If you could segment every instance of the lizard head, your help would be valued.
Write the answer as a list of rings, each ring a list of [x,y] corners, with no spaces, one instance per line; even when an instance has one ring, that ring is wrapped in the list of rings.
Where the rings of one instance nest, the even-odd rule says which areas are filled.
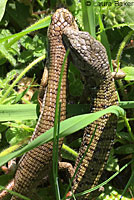
[[[67,27],[72,27],[74,29],[78,30],[78,28],[73,16],[72,15],[67,9],[61,8],[59,10],[58,8],[54,14],[53,14],[52,18],[51,23],[48,30],[48,36],[49,38],[54,37],[58,37],[62,38],[62,34],[64,29]]]
[[[68,27],[64,29],[63,34],[63,42],[65,46],[66,50],[68,47],[70,50],[71,60],[75,66],[76,65],[81,70],[79,71],[87,70],[88,72],[88,74],[90,70],[92,75],[93,72],[96,76],[98,74],[99,79],[101,75],[103,78],[104,76],[109,69],[109,65],[107,56],[106,51],[104,47],[100,42],[95,39],[87,32],[79,31],[75,30],[70,27]]]

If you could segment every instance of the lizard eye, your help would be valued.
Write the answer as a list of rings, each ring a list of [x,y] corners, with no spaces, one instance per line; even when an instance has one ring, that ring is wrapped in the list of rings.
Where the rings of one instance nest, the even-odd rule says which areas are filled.
[[[68,24],[72,25],[72,24],[74,20],[72,16],[73,15],[70,15],[66,17],[66,20]]]

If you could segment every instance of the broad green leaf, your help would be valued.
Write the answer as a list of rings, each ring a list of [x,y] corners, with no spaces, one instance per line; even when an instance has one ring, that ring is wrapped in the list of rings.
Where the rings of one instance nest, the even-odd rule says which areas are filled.
[[[0,0],[0,21],[1,21],[3,17],[5,12],[6,4],[8,0]]]
[[[130,67],[126,67],[122,68],[122,71],[126,73],[126,75],[124,79],[125,80],[130,81],[134,81],[134,67],[128,66]]]
[[[104,115],[108,113],[112,113],[117,115],[118,117],[120,116],[124,116],[125,114],[123,109],[117,106],[112,106],[104,110],[100,111],[96,113],[87,114],[81,115],[74,117],[68,119],[60,123],[60,137],[64,137],[79,130],[83,128],[97,119]],[[21,149],[15,152],[9,154],[4,157],[0,157],[0,166],[1,166],[11,159],[32,149],[33,148],[43,144],[53,139],[53,128],[51,128],[51,129],[45,132],[45,133],[38,137],[33,141]]]
[[[27,35],[23,36],[20,40],[20,44],[26,49],[22,51],[24,52],[21,52],[21,53],[18,58],[18,61],[22,63],[31,62],[31,58],[32,60],[36,57],[39,57],[44,54],[46,54],[46,36],[42,34],[37,34],[39,35],[35,35],[32,39],[31,37]]]
[[[125,0],[124,2],[124,6],[125,18],[125,23],[129,24],[133,23],[134,15],[134,4],[133,0]],[[131,27],[134,31],[134,26],[132,26]],[[123,5],[123,2],[121,2],[122,3]]]
[[[7,141],[11,146],[12,144],[11,148],[12,147],[14,146],[12,145],[16,145],[16,149],[15,150],[17,149],[17,145],[23,146],[22,145],[26,144],[32,134],[34,130],[34,128],[30,128],[34,126],[35,128],[35,123],[37,123],[33,120],[28,120],[30,121],[26,121],[20,122],[21,121],[16,121],[16,123],[7,122],[2,124],[5,125],[10,128],[8,128],[7,132],[6,130],[6,134],[5,136],[7,140]],[[12,149],[11,153],[13,151]],[[7,150],[10,148],[9,146],[9,148]]]
[[[4,174],[6,175],[1,175],[0,178],[0,183],[1,185],[5,185],[11,180],[12,176],[10,175]]]
[[[76,79],[78,80],[74,80],[69,86],[69,90],[71,95],[74,96],[81,96],[83,91],[83,87],[84,89],[82,82],[83,81]]]
[[[0,121],[7,121],[20,120],[35,119],[37,118],[36,111],[36,104],[23,104],[21,105],[18,104],[14,105],[9,105],[11,106],[5,105],[0,105]]]
[[[50,24],[50,16],[49,16],[45,18],[40,20],[26,29],[19,33],[12,35],[6,37],[0,38],[0,43],[2,43],[10,39],[9,43],[5,45],[6,44],[1,44],[0,52],[2,56],[1,55],[2,59],[4,56],[11,64],[11,65],[15,66],[16,65],[16,61],[12,55],[10,54],[12,53],[9,53],[8,49],[22,37],[30,32],[46,27]]]

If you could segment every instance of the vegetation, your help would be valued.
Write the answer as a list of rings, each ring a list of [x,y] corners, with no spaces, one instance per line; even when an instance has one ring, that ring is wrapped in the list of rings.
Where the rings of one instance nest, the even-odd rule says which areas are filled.
[[[0,3],[0,123],[0,167],[12,158],[22,154],[38,145],[45,143],[53,138],[53,129],[51,129],[31,143],[26,145],[34,129],[39,113],[39,106],[37,102],[38,89],[44,66],[44,60],[47,54],[47,27],[50,25],[51,15],[55,10],[57,5],[62,5],[70,10],[74,16],[80,29],[87,31],[94,37],[102,42],[106,49],[108,55],[111,71],[113,71],[112,60],[116,60],[117,70],[120,68],[127,74],[124,78],[116,81],[119,102],[120,108],[115,106],[94,114],[85,115],[79,116],[66,120],[60,124],[60,136],[64,137],[73,133],[85,127],[90,118],[90,123],[104,114],[111,112],[116,114],[120,118],[118,119],[117,136],[107,164],[106,169],[109,174],[107,180],[99,186],[105,186],[104,193],[97,199],[123,199],[134,199],[134,128],[133,124],[134,118],[134,61],[133,57],[134,51],[134,44],[133,40],[134,34],[134,6],[130,0],[123,1],[105,0],[92,1],[84,0],[79,1],[77,0],[30,0],[1,0]],[[82,95],[84,87],[79,71],[70,64],[68,76],[69,85],[67,101],[68,99],[67,114],[69,118],[75,115],[87,113],[87,105],[81,104],[83,101]],[[73,149],[79,149],[81,138],[75,138],[72,134],[73,141],[70,145],[67,138],[62,149],[62,154],[64,159],[74,160],[78,154]],[[0,188],[6,185],[13,175],[4,175],[0,169]],[[45,195],[49,198],[50,193],[49,189],[39,188],[39,194],[42,199]],[[57,188],[58,185],[55,176],[55,183]],[[56,117],[58,124],[58,111]],[[61,195],[64,190],[60,189]],[[82,136],[79,131],[78,135]],[[56,199],[60,199],[59,195]],[[69,126],[73,124],[76,126]]]

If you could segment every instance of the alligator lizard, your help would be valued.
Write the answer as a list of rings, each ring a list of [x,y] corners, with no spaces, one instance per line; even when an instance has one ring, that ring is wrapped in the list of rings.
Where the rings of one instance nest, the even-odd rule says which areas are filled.
[[[75,28],[76,25],[72,15],[70,12],[63,8],[56,11],[52,17],[52,21],[50,25],[48,30],[49,48],[49,73],[47,89],[46,95],[44,97],[40,116],[31,140],[33,140],[40,135],[45,132],[49,129],[54,126],[54,121],[56,102],[56,98],[59,78],[64,58],[66,51],[62,42],[62,34],[65,27],[74,26]],[[53,142],[48,143],[43,145],[35,148],[27,153],[22,157],[20,161],[15,175],[13,191],[17,192],[30,198],[32,193],[37,186],[40,182],[41,179],[48,175],[49,170],[52,162],[52,158]],[[63,76],[62,81],[60,95],[61,109],[60,118],[62,122],[66,117],[66,82],[67,62],[66,62]],[[11,200],[17,200],[21,198],[15,196],[11,196]],[[59,139],[59,151],[62,144],[63,139]]]
[[[74,65],[79,68],[84,77],[86,82],[86,86],[89,92],[92,105],[90,112],[94,112],[102,110],[112,105],[118,105],[117,94],[115,88],[114,81],[111,74],[110,70],[107,56],[106,51],[102,44],[89,35],[89,33],[74,30],[71,28],[66,28],[64,31],[63,40],[65,44],[66,48],[70,48],[70,58]],[[72,191],[78,193],[89,189],[97,185],[99,181],[101,176],[109,154],[115,136],[116,128],[116,117],[112,114],[106,114],[85,128],[83,137],[83,141],[79,151],[79,154],[74,167],[76,169],[83,155],[87,148],[96,127],[95,135],[91,144],[77,172],[73,181]],[[92,199],[99,195],[99,191],[95,191],[87,194],[85,196],[77,197],[77,199]]]

